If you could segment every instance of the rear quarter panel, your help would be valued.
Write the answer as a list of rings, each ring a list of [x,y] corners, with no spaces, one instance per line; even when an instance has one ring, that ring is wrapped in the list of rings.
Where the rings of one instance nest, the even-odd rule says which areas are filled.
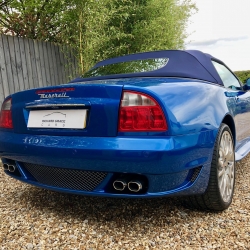
[[[233,115],[234,101],[225,96],[225,90],[222,86],[196,80],[172,79],[162,78],[160,79],[151,79],[147,81],[137,80],[132,84],[124,86],[124,89],[128,89],[138,91],[142,90],[144,92],[154,97],[160,104],[163,108],[167,118],[169,128],[168,135],[180,135],[194,133],[209,130],[217,130],[226,114]]]

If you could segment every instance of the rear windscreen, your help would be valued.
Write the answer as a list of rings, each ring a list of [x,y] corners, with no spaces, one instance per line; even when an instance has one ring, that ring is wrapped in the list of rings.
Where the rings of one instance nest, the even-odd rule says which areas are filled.
[[[117,63],[111,64],[106,65],[94,68],[85,73],[82,77],[87,78],[91,77],[95,77],[109,75],[125,74],[143,72],[147,72],[157,70],[163,67],[168,63],[169,59],[170,58],[153,58],[155,59],[150,59],[136,60]]]

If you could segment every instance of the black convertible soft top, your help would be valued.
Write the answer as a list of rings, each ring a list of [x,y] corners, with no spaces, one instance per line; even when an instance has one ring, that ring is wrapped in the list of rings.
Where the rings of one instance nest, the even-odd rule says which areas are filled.
[[[97,75],[99,74],[92,75],[87,73],[85,76],[78,78],[74,79],[71,83],[83,81],[95,80],[108,79],[120,78],[143,77],[177,77],[197,79],[208,81],[219,84],[223,84],[221,79],[212,63],[212,60],[216,61],[226,66],[223,62],[219,60],[208,54],[195,50],[163,50],[161,51],[157,51],[132,54],[124,56],[108,59],[100,62],[95,65],[89,72],[97,71],[102,69],[110,65],[114,68],[115,66],[125,62],[131,62],[139,60],[156,59],[167,58],[168,62],[164,66],[159,68],[155,70],[140,72],[124,73],[113,74],[108,72],[104,75],[103,74]]]

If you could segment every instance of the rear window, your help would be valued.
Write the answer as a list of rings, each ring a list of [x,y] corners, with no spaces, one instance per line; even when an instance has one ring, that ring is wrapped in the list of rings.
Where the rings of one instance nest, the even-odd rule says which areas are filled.
[[[150,59],[136,60],[117,63],[111,64],[106,65],[94,68],[90,70],[83,75],[83,78],[95,77],[109,75],[125,74],[142,72],[146,72],[153,71],[159,69],[163,67],[168,63],[169,59],[170,58],[153,58],[155,59]]]

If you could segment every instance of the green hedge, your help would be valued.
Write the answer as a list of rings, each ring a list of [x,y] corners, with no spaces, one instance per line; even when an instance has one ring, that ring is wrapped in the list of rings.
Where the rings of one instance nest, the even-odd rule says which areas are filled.
[[[247,71],[236,71],[234,72],[236,76],[240,79],[242,83],[246,83],[246,81],[249,77],[250,79],[250,70],[245,70]]]

